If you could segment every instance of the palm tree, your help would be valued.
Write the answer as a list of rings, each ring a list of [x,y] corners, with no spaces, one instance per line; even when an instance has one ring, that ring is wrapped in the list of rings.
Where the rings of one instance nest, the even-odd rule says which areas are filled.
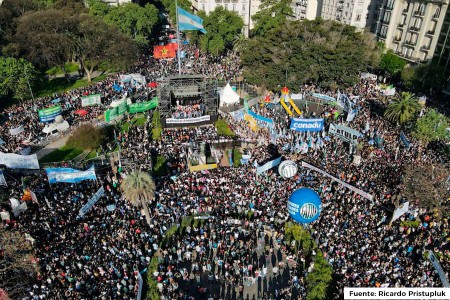
[[[241,52],[246,49],[247,43],[247,39],[244,34],[240,33],[241,34],[236,35],[233,41],[233,50],[236,52]]]
[[[152,178],[148,173],[139,170],[129,174],[128,174],[121,184],[121,188],[124,198],[130,202],[134,207],[143,208],[147,223],[150,224],[150,216],[148,206],[151,202],[154,197],[155,188],[155,184]]]
[[[387,119],[397,124],[404,124],[408,122],[420,109],[420,105],[417,99],[414,94],[407,92],[402,92],[399,98],[393,100],[388,106],[384,114]]]

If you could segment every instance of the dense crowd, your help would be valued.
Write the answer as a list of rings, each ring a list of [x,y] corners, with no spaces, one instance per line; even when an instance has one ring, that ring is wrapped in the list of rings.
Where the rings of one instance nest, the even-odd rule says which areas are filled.
[[[96,165],[97,180],[74,184],[60,183],[49,185],[44,171],[26,177],[39,202],[29,203],[27,210],[15,216],[8,205],[0,208],[11,213],[11,218],[2,220],[2,228],[30,235],[34,245],[33,253],[38,271],[24,299],[136,299],[140,275],[147,276],[148,264],[154,256],[159,260],[157,271],[150,275],[156,282],[161,299],[229,299],[246,295],[264,299],[303,299],[307,290],[306,277],[314,266],[301,252],[293,251],[284,235],[284,226],[289,220],[285,204],[292,192],[301,187],[310,187],[319,194],[323,204],[321,217],[308,228],[332,268],[339,292],[333,297],[340,298],[344,286],[363,287],[430,287],[442,285],[433,266],[425,257],[426,251],[434,251],[447,274],[450,266],[449,220],[429,209],[419,208],[415,199],[397,199],[401,186],[400,172],[407,165],[449,164],[447,159],[430,149],[424,149],[409,136],[412,146],[407,150],[399,140],[399,131],[384,120],[376,108],[384,105],[382,95],[373,82],[363,81],[346,91],[359,111],[352,122],[346,122],[346,114],[331,105],[318,105],[315,101],[300,108],[305,117],[324,118],[327,127],[331,124],[347,125],[361,133],[354,148],[328,132],[302,133],[289,130],[290,118],[279,104],[257,105],[249,108],[257,114],[273,120],[273,128],[252,130],[244,119],[223,114],[236,134],[235,142],[253,141],[252,146],[244,150],[251,155],[244,165],[191,173],[187,167],[188,150],[201,144],[228,141],[228,137],[220,137],[213,126],[165,129],[159,142],[152,139],[151,121],[115,134],[121,157],[110,165]],[[56,98],[63,109],[63,117],[72,119],[73,124],[94,119],[113,101],[136,92],[142,92],[145,88],[125,84],[120,91],[112,87],[118,83],[114,77],[86,88],[13,106],[1,112],[2,125],[0,131],[4,151],[17,152],[25,135],[35,140],[44,126],[38,122],[37,110],[46,107]],[[158,164],[161,156],[167,161],[168,176],[155,176],[155,197],[149,201],[150,225],[139,210],[123,198],[119,185],[135,169],[150,171]],[[183,70],[226,80],[240,76],[238,57],[231,53],[219,58],[199,54],[192,45],[182,45],[187,58],[183,63]],[[305,161],[372,195],[374,200],[369,200],[332,180],[306,168],[299,168],[298,174],[290,179],[282,179],[274,169],[256,177],[256,167],[279,156],[295,161],[298,165]],[[131,71],[143,74],[148,82],[176,73],[176,61],[142,59]],[[79,96],[101,93],[103,105],[83,108],[89,111],[88,117],[79,117],[74,112],[81,108]],[[202,216],[162,245],[163,236],[168,229],[181,223],[184,218],[195,215]],[[174,118],[192,117],[204,111],[200,103],[196,106],[175,106]],[[8,172],[8,187],[0,187],[17,200],[21,197],[21,184],[12,178],[21,176]],[[85,216],[79,217],[79,210],[101,186],[106,192]],[[392,213],[396,202],[411,202],[410,210],[391,224]],[[304,85],[301,92],[307,100],[316,91],[336,98],[335,93]],[[9,129],[24,125],[25,132],[18,136],[10,136]],[[407,225],[410,220],[418,220],[418,226]]]

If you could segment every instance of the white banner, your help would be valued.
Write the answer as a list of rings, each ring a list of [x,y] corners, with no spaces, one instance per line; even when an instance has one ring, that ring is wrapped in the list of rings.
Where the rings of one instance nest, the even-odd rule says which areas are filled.
[[[82,105],[82,107],[90,106],[95,105],[101,104],[101,95],[99,94],[92,94],[94,95],[84,96],[86,97],[81,97]]]
[[[344,186],[349,189],[362,196],[363,197],[372,201],[373,200],[373,196],[343,181],[320,169],[303,161],[302,162],[302,167],[306,167],[318,172],[330,178]]]
[[[80,210],[79,212],[79,216],[83,217],[95,204],[104,194],[104,190],[103,185],[89,200]]]
[[[392,223],[399,218],[409,210],[409,202],[406,202],[401,205],[394,211],[393,216],[391,222]]]
[[[10,153],[1,153],[0,151],[0,165],[4,164],[7,167],[13,169],[39,169],[39,163],[36,154],[30,155],[21,155]]]
[[[10,135],[14,136],[19,134],[23,132],[24,130],[24,129],[23,125],[18,126],[20,127],[9,129]]]
[[[210,116],[208,115],[204,116],[203,116],[196,118],[178,119],[174,119],[170,118],[166,119],[166,124],[180,124],[193,123],[197,123],[201,122],[210,121]]]

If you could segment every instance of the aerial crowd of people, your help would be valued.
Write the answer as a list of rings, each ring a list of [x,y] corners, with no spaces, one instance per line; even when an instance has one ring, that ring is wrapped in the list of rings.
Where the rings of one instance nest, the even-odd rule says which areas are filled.
[[[152,259],[158,259],[157,271],[147,276],[156,281],[157,292],[162,299],[304,299],[308,289],[305,278],[314,267],[311,260],[288,243],[284,233],[285,224],[291,221],[286,208],[287,199],[297,189],[308,186],[319,194],[323,205],[320,218],[307,228],[332,269],[337,292],[331,296],[336,299],[341,298],[344,287],[440,287],[442,283],[431,262],[425,258],[428,251],[434,251],[444,270],[450,270],[449,221],[431,208],[420,207],[418,199],[401,199],[401,170],[407,165],[449,164],[447,158],[430,149],[423,148],[410,137],[411,147],[407,150],[399,140],[400,132],[380,115],[376,108],[384,105],[383,96],[376,88],[378,82],[362,81],[344,92],[352,96],[359,111],[352,122],[346,122],[345,113],[338,114],[334,106],[311,104],[300,107],[304,117],[324,118],[326,129],[332,124],[344,124],[361,133],[355,148],[325,130],[311,134],[289,130],[290,117],[276,101],[279,96],[274,96],[270,105],[258,104],[249,108],[254,113],[273,120],[274,128],[253,130],[244,120],[225,113],[221,114],[235,134],[233,142],[240,143],[251,157],[240,164],[199,172],[190,172],[186,159],[189,147],[199,143],[227,142],[228,137],[219,136],[214,126],[164,129],[160,140],[153,140],[151,120],[116,133],[116,141],[120,146],[121,161],[95,165],[97,181],[49,184],[44,169],[31,174],[21,174],[5,171],[7,186],[2,188],[10,198],[21,199],[23,178],[27,179],[29,188],[36,194],[37,202],[27,202],[28,209],[15,216],[9,205],[2,205],[0,209],[11,216],[2,220],[2,228],[30,236],[36,270],[22,299],[136,299],[140,289],[141,280],[145,281]],[[56,98],[63,109],[63,118],[71,119],[72,125],[94,121],[112,101],[134,94],[149,92],[147,87],[122,82],[120,92],[112,86],[120,84],[116,75],[106,80],[81,89],[14,105],[0,112],[2,123],[0,134],[2,152],[17,152],[26,139],[30,143],[38,138],[44,125],[38,121],[37,110],[49,106]],[[154,177],[156,187],[154,199],[149,199],[150,225],[141,211],[123,198],[119,184],[134,170],[152,171],[158,156],[165,156],[169,174]],[[234,53],[220,58],[200,54],[197,58],[195,48],[187,45],[186,73],[201,73],[213,78],[228,80],[241,75],[238,58]],[[176,62],[172,61],[142,59],[131,71],[144,75],[149,83],[163,76],[177,75]],[[256,177],[256,168],[279,156],[294,161],[299,166],[297,175],[289,179],[282,178],[274,168]],[[327,177],[309,169],[300,167],[302,160],[373,196],[371,201]],[[91,94],[101,94],[102,105],[83,107],[90,113],[81,118],[74,112],[81,108],[79,97]],[[86,215],[80,217],[79,210],[102,186],[105,193]],[[410,209],[396,221],[390,223],[395,205],[410,201]],[[334,92],[321,90],[313,85],[305,85],[300,92],[307,99],[316,91],[336,97]],[[165,233],[194,215],[191,223],[163,243]],[[8,130],[23,125],[25,131],[13,137]],[[190,117],[190,108],[176,107],[174,113],[187,113]]]

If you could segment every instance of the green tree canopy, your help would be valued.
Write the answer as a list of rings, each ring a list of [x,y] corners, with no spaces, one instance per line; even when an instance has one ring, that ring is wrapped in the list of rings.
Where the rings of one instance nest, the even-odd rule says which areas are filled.
[[[232,49],[234,39],[240,34],[244,25],[242,18],[235,12],[226,10],[220,6],[208,15],[204,17],[203,25],[207,33],[201,36],[201,46],[203,50],[215,55],[219,55],[227,48]]]
[[[404,124],[411,120],[416,114],[420,110],[420,105],[417,99],[414,94],[407,92],[402,92],[400,96],[393,100],[388,106],[384,114],[385,117],[392,122],[398,124]]]
[[[32,87],[38,76],[38,72],[37,72],[32,64],[24,59],[18,59],[12,58],[0,57],[0,95],[5,96],[12,95],[13,98],[23,100],[26,98],[30,97],[30,88]]]
[[[134,206],[143,209],[148,224],[150,224],[151,219],[149,213],[148,206],[154,198],[155,184],[152,178],[148,173],[139,170],[133,172],[125,177],[121,184],[121,188],[124,198],[130,202]]]
[[[288,74],[287,87],[297,89],[300,82],[313,82],[329,87],[335,84],[344,85],[350,85],[357,82],[359,73],[366,70],[372,65],[378,63],[378,55],[376,42],[360,32],[356,32],[354,27],[331,21],[317,19],[312,21],[287,21],[284,25],[273,29],[264,36],[256,36],[250,39],[247,49],[243,51],[242,58],[244,69],[244,75],[250,83],[275,90],[279,84],[285,84],[287,70]]]
[[[381,55],[380,64],[379,63],[379,68],[387,73],[392,76],[399,72],[401,72],[404,67],[406,66],[407,62],[403,59],[396,55],[392,50],[388,50],[387,53]]]
[[[72,133],[68,140],[66,144],[71,147],[86,150],[90,150],[98,148],[105,139],[106,135],[105,129],[94,126],[90,124],[83,124]]]
[[[428,110],[424,115],[416,120],[415,127],[413,132],[413,136],[418,139],[427,144],[432,141],[441,140],[448,137],[448,133],[446,129],[450,126],[449,125],[447,118],[442,114],[433,109]]]
[[[18,19],[23,15],[29,12],[37,10],[38,6],[36,2],[32,0],[4,0],[0,6],[0,49],[10,43],[16,31]]]
[[[89,8],[90,14],[102,17],[107,24],[117,27],[122,32],[133,38],[139,45],[144,46],[148,44],[148,40],[147,40],[158,21],[158,9],[152,4],[147,4],[143,7],[135,3],[129,3],[113,7],[107,5],[99,0],[91,1]]]
[[[271,29],[276,28],[280,28],[280,26],[284,25],[288,17],[293,15],[293,11],[291,5],[292,0],[261,0],[261,3],[259,7],[259,11],[254,15],[252,16],[252,20],[256,23],[252,31],[252,35],[264,35],[268,33]]]

